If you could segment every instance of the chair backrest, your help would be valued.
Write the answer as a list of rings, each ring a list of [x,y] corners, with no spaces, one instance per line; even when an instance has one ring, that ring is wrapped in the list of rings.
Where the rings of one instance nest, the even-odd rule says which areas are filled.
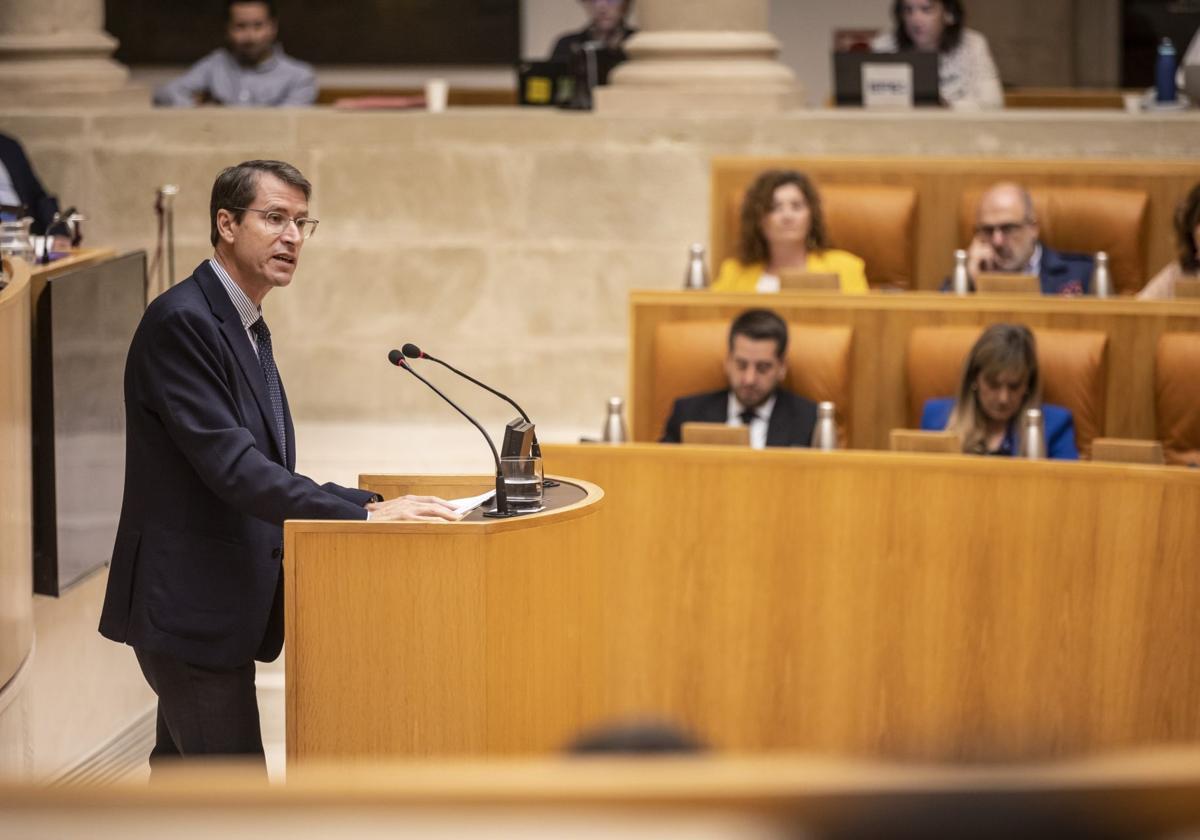
[[[1104,332],[1047,330],[1035,330],[1043,401],[1068,408],[1074,416],[1077,447],[1082,457],[1089,457],[1092,440],[1103,434],[1105,427],[1107,372],[1107,336]],[[965,359],[982,330],[981,326],[918,327],[910,332],[906,362],[908,393],[908,422],[911,427],[918,427],[924,403],[929,399],[956,396]]]
[[[661,322],[656,328],[651,368],[653,380],[651,402],[655,439],[661,433],[674,401],[680,397],[729,387],[723,364],[727,355],[729,320]],[[788,373],[783,386],[814,402],[831,401],[836,405],[840,444],[849,446],[848,431],[852,408],[850,370],[853,328],[846,326],[824,326],[789,323],[789,339],[786,357]]]
[[[916,190],[911,187],[870,184],[856,185],[836,184],[818,185],[827,229],[833,247],[853,253],[864,260],[866,276],[871,287],[885,286],[906,289],[915,287],[916,261]],[[723,240],[736,246],[740,236],[740,214],[746,190],[744,186],[727,194],[723,225],[727,226]],[[714,263],[735,253],[714,254]]]
[[[1143,269],[1146,259],[1146,240],[1144,234],[1148,212],[1149,198],[1146,190],[1086,187],[1035,186],[1028,189],[1037,213],[1042,241],[1056,250],[1091,254],[1100,251],[1108,252],[1110,272],[1117,292],[1135,292],[1144,284]],[[964,190],[960,200],[959,219],[960,242],[964,245],[971,240],[978,204],[984,188]]]
[[[1173,332],[1161,334],[1157,348],[1155,370],[1155,404],[1158,436],[1164,447],[1164,456],[1167,463],[1193,466],[1200,465],[1200,395],[1197,390],[1197,384],[1200,380],[1200,333]]]

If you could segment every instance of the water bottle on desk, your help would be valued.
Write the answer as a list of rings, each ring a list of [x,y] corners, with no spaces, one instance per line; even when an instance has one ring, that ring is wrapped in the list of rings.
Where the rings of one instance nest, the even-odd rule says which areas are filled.
[[[958,295],[966,295],[970,293],[970,279],[967,266],[968,255],[966,250],[959,249],[954,252],[955,261],[955,265],[952,277],[951,287],[953,292]]]
[[[697,290],[706,289],[710,285],[708,271],[705,259],[705,247],[701,244],[695,243],[690,246],[688,263],[684,281],[684,290]]]
[[[837,449],[838,441],[835,406],[833,402],[823,401],[817,404],[817,417],[813,432],[811,443],[812,448],[825,451],[832,451]]]
[[[1030,459],[1046,459],[1046,449],[1043,414],[1039,408],[1029,408],[1024,411],[1021,420],[1021,435],[1022,451],[1025,458]]]
[[[1158,47],[1157,52],[1155,79],[1156,102],[1160,104],[1173,104],[1177,102],[1176,79],[1176,50],[1170,38],[1164,37]]]
[[[1100,251],[1095,253],[1094,266],[1091,282],[1093,294],[1098,298],[1108,298],[1113,296],[1112,280],[1110,275],[1107,252]]]
[[[602,433],[602,441],[606,443],[624,443],[628,440],[627,430],[623,413],[623,399],[619,397],[611,397],[608,402],[608,411]]]

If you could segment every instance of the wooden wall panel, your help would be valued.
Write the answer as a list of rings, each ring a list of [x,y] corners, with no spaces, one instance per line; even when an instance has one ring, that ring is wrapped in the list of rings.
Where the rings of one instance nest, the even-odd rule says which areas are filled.
[[[608,504],[598,517],[605,537],[605,616],[610,620],[604,676],[612,708],[651,710],[685,722],[724,749],[751,751],[789,748],[896,758],[995,760],[1069,755],[1138,744],[1190,741],[1200,735],[1200,672],[1194,635],[1200,630],[1200,589],[1189,569],[1200,540],[1178,508],[1200,500],[1200,476],[1186,470],[876,453],[754,452],[723,448],[633,445],[621,447],[552,446],[545,449],[551,468],[604,485]]]
[[[27,263],[5,259],[5,266],[12,282],[0,293],[0,691],[15,674],[30,653],[33,637],[32,550],[31,336],[30,269]]]

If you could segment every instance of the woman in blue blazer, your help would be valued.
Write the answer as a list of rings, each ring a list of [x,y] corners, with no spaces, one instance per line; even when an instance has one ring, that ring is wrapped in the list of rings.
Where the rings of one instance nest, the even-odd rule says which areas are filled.
[[[1041,394],[1035,340],[1030,330],[1021,324],[994,324],[986,329],[972,348],[965,363],[957,398],[930,399],[924,404],[921,429],[956,431],[960,436],[964,453],[1008,456],[1023,455],[1017,420],[1027,408],[1039,406]],[[1041,404],[1045,430],[1047,456],[1054,459],[1078,459],[1072,415],[1068,409],[1050,404]]]

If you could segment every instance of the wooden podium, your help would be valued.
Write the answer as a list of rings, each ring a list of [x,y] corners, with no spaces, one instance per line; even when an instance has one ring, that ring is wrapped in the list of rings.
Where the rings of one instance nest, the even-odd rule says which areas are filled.
[[[594,484],[559,477],[560,486],[547,489],[544,511],[509,519],[485,519],[478,510],[459,523],[289,521],[285,526],[287,760],[472,755],[554,751],[576,728],[581,712],[569,702],[592,659],[594,639],[563,628],[599,626],[586,616],[597,613],[598,591],[578,581],[599,566],[603,543],[594,514],[605,494]],[[481,476],[361,476],[360,485],[388,498],[413,493],[455,498],[476,495],[494,484]]]

